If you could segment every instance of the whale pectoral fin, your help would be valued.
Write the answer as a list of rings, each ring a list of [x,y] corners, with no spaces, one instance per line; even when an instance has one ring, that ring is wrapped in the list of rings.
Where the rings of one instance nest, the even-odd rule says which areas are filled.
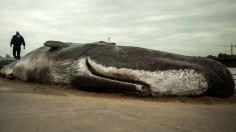
[[[55,49],[69,46],[70,45],[59,41],[47,41],[43,44],[46,46],[51,47]]]

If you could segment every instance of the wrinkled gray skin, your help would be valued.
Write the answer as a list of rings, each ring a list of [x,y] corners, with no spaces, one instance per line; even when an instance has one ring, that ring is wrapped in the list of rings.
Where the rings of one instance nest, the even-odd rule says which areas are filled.
[[[100,73],[99,70],[92,66],[88,60],[92,60],[98,64],[108,67],[114,67],[118,69],[124,68],[139,71],[146,71],[151,72],[160,71],[177,70],[192,69],[204,76],[207,85],[207,89],[204,93],[194,94],[189,93],[189,96],[200,96],[204,95],[220,97],[228,97],[234,95],[234,80],[229,70],[222,64],[213,60],[197,57],[191,57],[142,48],[135,47],[119,46],[111,43],[101,42],[90,43],[84,44],[64,43],[57,41],[47,41],[44,46],[37,49],[24,56],[22,59],[4,67],[1,71],[1,75],[10,77],[30,82],[46,83],[51,84],[64,84],[71,85],[82,90],[111,89],[115,90],[136,92],[142,95],[154,95],[150,89],[150,85],[144,81],[140,80],[136,80],[131,77],[126,77],[130,73],[115,75],[113,76]],[[82,73],[82,68],[77,65],[80,61],[83,57],[86,62],[83,67],[87,68],[86,73]],[[137,89],[136,85],[140,85],[142,89]],[[160,93],[155,93],[155,95],[163,95]],[[169,95],[175,95],[174,93]]]

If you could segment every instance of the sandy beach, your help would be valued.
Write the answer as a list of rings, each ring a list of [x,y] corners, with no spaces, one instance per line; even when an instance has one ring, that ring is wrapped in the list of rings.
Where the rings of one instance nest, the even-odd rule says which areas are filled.
[[[189,97],[170,97],[166,96],[162,97],[140,97],[134,94],[120,93],[107,93],[93,92],[81,91],[74,88],[70,86],[56,85],[43,84],[35,83],[24,82],[19,80],[12,80],[0,77],[0,87],[12,87],[23,88],[27,88],[31,90],[36,93],[43,90],[47,91],[51,91],[59,93],[75,95],[76,96],[81,96],[98,98],[102,98],[114,100],[131,100],[138,101],[157,102],[166,102],[187,103],[194,104],[192,103],[201,104],[229,104],[236,105],[236,93],[234,96],[227,98],[222,98],[210,97],[206,96],[193,98]]]
[[[184,97],[139,97],[134,95],[119,93],[100,93],[80,91],[69,86],[53,85],[30,83],[24,82],[17,80],[11,80],[0,77],[0,117],[1,131],[56,131],[139,131],[232,131],[236,131],[235,121],[236,123],[236,96],[230,97],[225,99],[209,97],[200,97],[196,98]]]

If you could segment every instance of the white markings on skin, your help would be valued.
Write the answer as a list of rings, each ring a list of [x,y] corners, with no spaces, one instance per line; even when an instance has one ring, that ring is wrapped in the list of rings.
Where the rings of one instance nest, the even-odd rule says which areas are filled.
[[[90,59],[88,59],[89,64],[93,67],[94,70],[100,74],[109,77],[132,80],[143,82],[149,85],[153,95],[176,95],[180,96],[187,95],[199,95],[207,91],[208,85],[206,80],[202,74],[192,69],[175,70],[157,71],[153,72],[141,70],[136,70],[124,68],[108,67],[102,65],[97,63]]]
[[[4,66],[4,67],[5,68],[1,69],[0,73],[1,71],[1,75],[4,75],[6,77],[10,77],[13,71],[13,68],[8,66]]]

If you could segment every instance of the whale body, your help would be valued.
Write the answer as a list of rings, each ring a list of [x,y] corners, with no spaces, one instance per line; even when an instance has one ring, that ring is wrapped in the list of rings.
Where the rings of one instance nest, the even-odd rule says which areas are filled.
[[[76,43],[65,43],[58,41],[46,41],[43,46],[29,53],[19,60],[8,65],[1,69],[1,75],[6,76],[10,76],[24,81],[51,84],[60,84],[71,85],[76,88],[83,90],[96,89],[110,89],[135,92],[140,95],[149,96],[163,96],[167,95],[174,96],[199,96],[204,95],[220,97],[228,97],[234,95],[234,81],[231,73],[224,65],[216,61],[205,58],[185,56],[171,53],[137,47],[123,46],[119,46],[113,43],[109,43],[101,41],[100,42],[80,44]]]

